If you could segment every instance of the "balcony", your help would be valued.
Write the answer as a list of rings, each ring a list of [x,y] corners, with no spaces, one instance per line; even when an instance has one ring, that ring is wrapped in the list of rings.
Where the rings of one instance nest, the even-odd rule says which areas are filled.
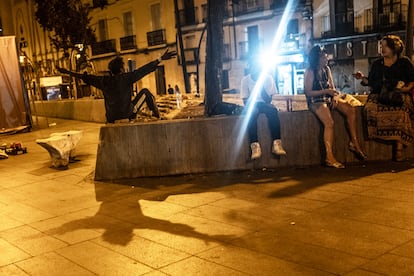
[[[166,44],[165,29],[161,29],[159,30],[154,31],[150,32],[147,32],[147,39],[148,47],[159,46],[157,45],[162,45]]]
[[[286,7],[289,1],[287,0],[274,0],[270,1],[270,8],[274,10],[284,10]],[[296,4],[298,8],[299,7],[304,7],[306,4],[306,0],[298,0]]]
[[[93,43],[92,46],[92,55],[100,55],[104,54],[117,52],[116,49],[116,40],[114,39],[110,39],[112,40],[107,40],[99,42]]]
[[[402,4],[400,9],[396,8],[395,8],[391,11],[388,9],[383,9],[382,11],[378,11],[378,13],[375,13],[376,17],[375,19],[374,17],[374,22],[376,22],[377,30],[388,31],[394,31],[404,29],[406,28],[407,20],[407,6]]]
[[[136,42],[136,36],[134,35],[130,36],[122,37],[120,39],[120,45],[121,51],[130,50],[132,50],[137,49]]]
[[[234,12],[235,16],[238,16],[251,13],[263,11],[265,7],[264,2],[264,0],[239,0],[239,3],[233,5]]]
[[[190,9],[184,9],[179,11],[179,18],[181,26],[188,26],[200,24],[197,16],[197,12],[198,10],[196,6],[196,8]]]
[[[381,12],[377,9],[367,9],[359,16],[355,17],[355,32],[358,33],[381,32],[386,32],[402,30],[406,29],[407,19],[407,5],[395,5],[392,10],[392,12],[390,8],[383,8]]]

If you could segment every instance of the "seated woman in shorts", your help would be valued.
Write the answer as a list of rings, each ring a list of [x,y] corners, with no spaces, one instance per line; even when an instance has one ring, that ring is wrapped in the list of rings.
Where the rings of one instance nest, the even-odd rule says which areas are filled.
[[[324,142],[326,154],[325,164],[329,167],[338,168],[344,168],[344,165],[338,161],[333,154],[334,130],[334,122],[332,117],[331,110],[336,109],[343,114],[346,118],[350,139],[349,146],[349,150],[353,152],[359,160],[365,160],[367,157],[361,148],[357,136],[355,117],[355,108],[346,101],[339,97],[340,92],[336,90],[328,63],[328,56],[325,50],[319,46],[314,46],[309,53],[309,67],[305,72],[305,79],[304,88],[307,99],[309,109],[314,113],[322,123],[324,127]]]

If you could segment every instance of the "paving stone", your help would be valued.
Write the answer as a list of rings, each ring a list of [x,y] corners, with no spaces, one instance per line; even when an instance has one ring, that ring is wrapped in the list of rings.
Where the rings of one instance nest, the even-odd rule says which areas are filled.
[[[12,264],[13,265],[8,265],[1,267],[0,268],[0,275],[24,276],[30,275],[26,273],[18,267],[16,265]]]
[[[82,276],[97,275],[90,271],[71,261],[53,252],[48,253],[44,254],[16,263],[17,266],[29,274],[34,276],[53,275],[78,276]]]
[[[374,260],[363,265],[362,268],[367,270],[385,275],[414,275],[414,258],[409,258],[403,257],[391,254],[386,254]]]
[[[212,275],[223,276],[228,276],[245,275],[247,274],[240,271],[237,271],[232,269],[212,262],[206,261],[196,257],[192,257],[168,266],[160,270],[170,275],[175,275],[179,276],[184,275],[193,275],[204,276],[202,275],[208,276]]]
[[[118,231],[92,241],[93,242],[137,261],[153,268],[159,268],[180,261],[189,257],[190,255],[181,251],[174,249],[140,237],[135,235],[129,231]],[[129,235],[130,238],[127,242],[123,244],[118,241],[124,236],[128,237]]]
[[[0,253],[1,251],[0,258],[0,267],[3,266],[12,264],[18,261],[26,259],[30,257],[31,256],[17,247],[11,244],[5,240],[1,238],[0,239]]]
[[[57,250],[57,253],[63,256],[71,261],[96,274],[101,275],[136,275],[143,274],[152,270],[151,268],[133,259],[127,257],[114,251],[90,242],[83,242],[72,246]]]
[[[306,267],[335,274],[343,274],[367,262],[368,259],[363,258],[343,252],[343,251],[316,245],[300,241],[297,239],[291,239],[285,236],[280,236],[273,233],[267,233],[259,232],[257,233],[253,233],[232,241],[230,243],[240,247],[271,256],[277,257],[279,259],[302,265]],[[288,225],[285,227],[293,227]]]
[[[59,240],[45,234],[28,226],[23,226],[5,231],[0,232],[0,237],[18,247],[33,256],[39,255],[43,253],[49,252],[67,246],[67,244]]]
[[[226,267],[230,267],[236,270],[244,272],[250,275],[293,275],[331,275],[331,273],[324,272],[291,262],[283,260],[264,254],[259,253],[241,248],[232,246],[220,246],[199,254],[199,257],[214,263],[220,264]]]

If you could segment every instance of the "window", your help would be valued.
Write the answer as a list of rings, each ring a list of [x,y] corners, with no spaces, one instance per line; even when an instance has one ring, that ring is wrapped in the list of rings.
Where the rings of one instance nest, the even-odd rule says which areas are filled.
[[[335,31],[337,35],[348,35],[353,33],[354,31],[354,14],[353,12],[354,8],[353,4],[353,0],[335,0],[335,4],[334,21]]]
[[[251,58],[252,57],[258,54],[259,50],[259,30],[257,25],[253,26],[251,26],[247,28],[248,53]]]
[[[99,30],[98,34],[99,38],[99,41],[104,41],[108,39],[108,34],[107,21],[106,19],[102,19],[98,21],[98,26]]]
[[[158,3],[156,4],[152,4],[150,7],[151,11],[151,15],[152,23],[153,30],[157,30],[162,29],[161,22],[161,13],[160,4]]]
[[[123,14],[123,18],[124,30],[125,36],[132,36],[133,34],[133,22],[132,13],[130,12],[126,12]]]
[[[256,0],[246,0],[246,6],[249,10],[251,8],[256,8],[258,4],[257,2],[259,1]]]
[[[295,35],[299,33],[299,28],[298,19],[291,19],[293,20],[289,20],[287,27],[287,33],[288,35],[293,34]]]

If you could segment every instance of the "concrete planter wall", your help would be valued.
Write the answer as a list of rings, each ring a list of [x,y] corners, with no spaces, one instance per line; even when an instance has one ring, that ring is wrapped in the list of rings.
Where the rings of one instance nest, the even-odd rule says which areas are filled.
[[[322,137],[322,126],[313,113],[309,111],[299,111],[295,112],[280,112],[282,131],[282,140],[287,153],[286,157],[277,158],[271,154],[271,141],[267,125],[267,119],[263,116],[259,117],[259,137],[263,154],[261,159],[257,161],[249,161],[249,146],[245,133],[239,132],[244,121],[244,116],[232,116],[186,120],[160,121],[151,123],[116,125],[107,125],[102,127],[100,131],[100,143],[98,147],[95,176],[96,180],[131,178],[226,171],[295,166],[300,167],[318,165],[322,163],[324,159]],[[344,118],[338,112],[333,112],[335,123],[335,136],[334,151],[339,161],[347,163],[358,161],[348,149],[349,138],[345,128]],[[387,145],[373,141],[362,141],[365,150],[371,160],[390,160],[392,156],[391,145]],[[363,138],[362,108],[357,108],[358,131]],[[407,152],[409,157],[414,157],[413,148],[409,147]]]

